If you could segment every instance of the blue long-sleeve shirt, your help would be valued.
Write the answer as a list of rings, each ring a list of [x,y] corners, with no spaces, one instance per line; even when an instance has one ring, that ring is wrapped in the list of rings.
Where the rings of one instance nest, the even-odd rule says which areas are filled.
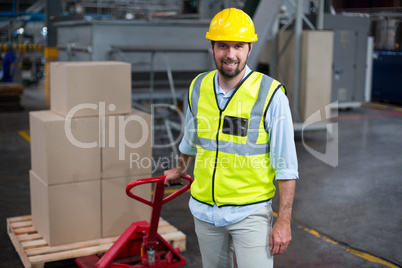
[[[265,117],[265,122],[269,132],[270,158],[271,163],[275,170],[275,176],[276,180],[281,180],[298,179],[298,166],[294,140],[294,136],[293,123],[287,97],[280,89],[274,95]],[[272,201],[242,206],[227,206],[219,207],[215,204],[210,206],[200,202],[191,197],[189,203],[189,207],[194,217],[200,220],[214,224],[217,226],[223,226],[241,221],[248,216]],[[183,138],[179,146],[180,153],[189,155],[195,155],[197,151],[196,146],[197,137],[193,114],[187,108],[186,119],[186,126]],[[225,93],[218,83],[218,73],[215,76],[216,93],[219,107],[223,108],[235,90]],[[243,79],[252,71],[246,65],[246,70]]]

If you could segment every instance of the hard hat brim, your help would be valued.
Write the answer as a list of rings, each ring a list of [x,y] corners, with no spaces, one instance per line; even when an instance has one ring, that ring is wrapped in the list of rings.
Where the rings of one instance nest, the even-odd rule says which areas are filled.
[[[212,41],[226,41],[245,42],[256,42],[258,39],[257,34],[253,35],[255,36],[251,38],[250,37],[238,36],[220,36],[212,35],[208,32],[207,31],[205,38]]]

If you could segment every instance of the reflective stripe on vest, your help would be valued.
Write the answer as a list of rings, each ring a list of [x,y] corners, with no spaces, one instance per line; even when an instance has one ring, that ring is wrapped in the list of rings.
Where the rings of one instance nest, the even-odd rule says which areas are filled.
[[[197,154],[195,162],[194,175],[195,180],[191,187],[191,193],[193,197],[201,202],[211,205],[215,203],[219,206],[230,205],[243,205],[265,201],[271,199],[276,191],[273,182],[275,172],[270,163],[268,139],[269,135],[266,130],[264,118],[272,97],[278,89],[285,89],[280,83],[270,77],[257,72],[250,73],[235,90],[227,104],[220,110],[215,92],[214,77],[216,71],[208,73],[204,73],[195,78],[190,86],[189,99],[190,109],[194,116],[197,129]]]

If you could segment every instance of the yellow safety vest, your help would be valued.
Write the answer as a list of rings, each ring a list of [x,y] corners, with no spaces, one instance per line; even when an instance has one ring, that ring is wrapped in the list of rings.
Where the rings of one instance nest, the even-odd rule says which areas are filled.
[[[278,89],[282,89],[286,94],[285,88],[277,81],[261,73],[251,72],[239,85],[224,108],[220,110],[217,100],[214,81],[215,71],[204,73],[196,77],[191,84],[189,92],[189,99],[190,109],[194,116],[197,136],[197,152],[194,170],[194,181],[191,187],[191,195],[198,201],[211,205],[215,203],[219,206],[232,205],[244,205],[267,201],[275,195],[275,187],[273,183],[275,171],[270,163],[269,142],[269,134],[266,130],[264,118],[272,97]]]

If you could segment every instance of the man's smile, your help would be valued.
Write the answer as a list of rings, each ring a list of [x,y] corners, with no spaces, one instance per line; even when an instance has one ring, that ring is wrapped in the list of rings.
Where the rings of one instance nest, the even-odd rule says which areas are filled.
[[[230,61],[224,61],[223,63],[229,68],[233,68],[238,65],[239,62],[237,60],[236,62]]]

